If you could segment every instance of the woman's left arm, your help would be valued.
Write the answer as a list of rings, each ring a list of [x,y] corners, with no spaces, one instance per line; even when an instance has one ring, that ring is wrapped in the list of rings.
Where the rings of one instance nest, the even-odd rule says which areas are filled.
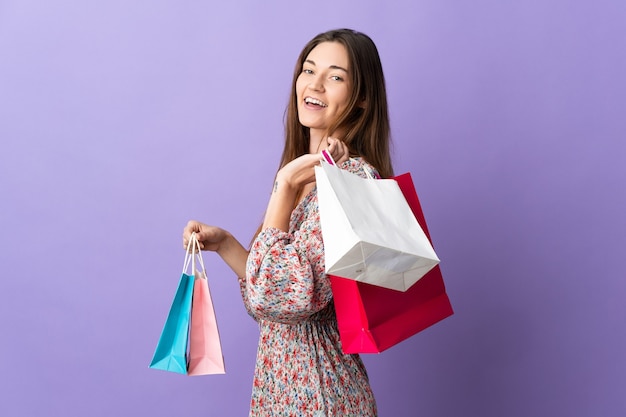
[[[322,156],[319,152],[318,154],[306,154],[299,157],[290,162],[278,171],[275,181],[274,186],[266,212],[262,230],[269,228],[275,228],[286,232],[289,231],[289,223],[292,211],[295,205],[298,192],[303,187],[308,184],[315,181],[315,174],[314,167],[320,163]],[[336,139],[328,138],[329,144],[328,151],[336,162],[339,164],[348,159],[348,150],[345,144]]]

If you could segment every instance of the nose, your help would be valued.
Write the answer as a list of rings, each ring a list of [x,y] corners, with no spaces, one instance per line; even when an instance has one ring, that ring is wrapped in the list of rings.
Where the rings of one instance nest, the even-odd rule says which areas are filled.
[[[314,91],[322,92],[324,89],[324,85],[322,77],[318,75],[314,75],[316,76],[313,76],[309,84],[309,88]]]

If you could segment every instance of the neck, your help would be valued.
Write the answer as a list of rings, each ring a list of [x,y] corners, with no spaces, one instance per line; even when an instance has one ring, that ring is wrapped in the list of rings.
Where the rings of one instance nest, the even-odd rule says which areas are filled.
[[[322,149],[324,149],[323,143],[325,143],[326,139],[325,132],[317,129],[310,129],[309,132],[310,141],[309,142],[309,153],[313,154],[321,152]]]

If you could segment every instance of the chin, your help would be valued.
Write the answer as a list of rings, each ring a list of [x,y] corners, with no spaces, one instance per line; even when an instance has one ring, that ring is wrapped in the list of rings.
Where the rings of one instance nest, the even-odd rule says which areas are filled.
[[[308,118],[299,118],[299,121],[301,125],[307,128],[312,129],[320,129],[324,128],[324,127],[313,121],[309,120],[306,119]]]

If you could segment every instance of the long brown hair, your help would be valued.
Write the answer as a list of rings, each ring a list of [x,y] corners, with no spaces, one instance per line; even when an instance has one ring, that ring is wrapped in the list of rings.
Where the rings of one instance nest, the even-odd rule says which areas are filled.
[[[316,46],[324,42],[339,42],[347,49],[353,88],[347,108],[329,128],[327,135],[339,130],[346,134],[340,138],[347,146],[352,156],[360,156],[376,168],[383,179],[393,176],[393,170],[390,153],[390,128],[385,81],[381,61],[375,44],[367,35],[350,29],[339,29],[320,33],[305,45],[297,60],[294,71],[291,89],[290,100],[285,113],[285,144],[279,169],[298,157],[309,153],[309,129],[299,122],[296,83],[307,57]],[[251,244],[262,229],[262,224],[253,236]],[[302,189],[296,199],[296,205],[301,195]]]
[[[299,123],[296,89],[296,82],[302,70],[304,62],[312,50],[322,42],[339,42],[347,49],[353,88],[348,106],[326,133],[330,134],[337,130],[344,132],[345,136],[340,138],[348,147],[352,156],[360,156],[375,167],[383,178],[394,176],[390,154],[390,128],[385,81],[381,61],[375,44],[367,35],[350,29],[337,29],[318,34],[304,47],[297,60],[293,76],[290,100],[285,115],[285,145],[279,169],[296,158],[309,152],[309,129]]]

